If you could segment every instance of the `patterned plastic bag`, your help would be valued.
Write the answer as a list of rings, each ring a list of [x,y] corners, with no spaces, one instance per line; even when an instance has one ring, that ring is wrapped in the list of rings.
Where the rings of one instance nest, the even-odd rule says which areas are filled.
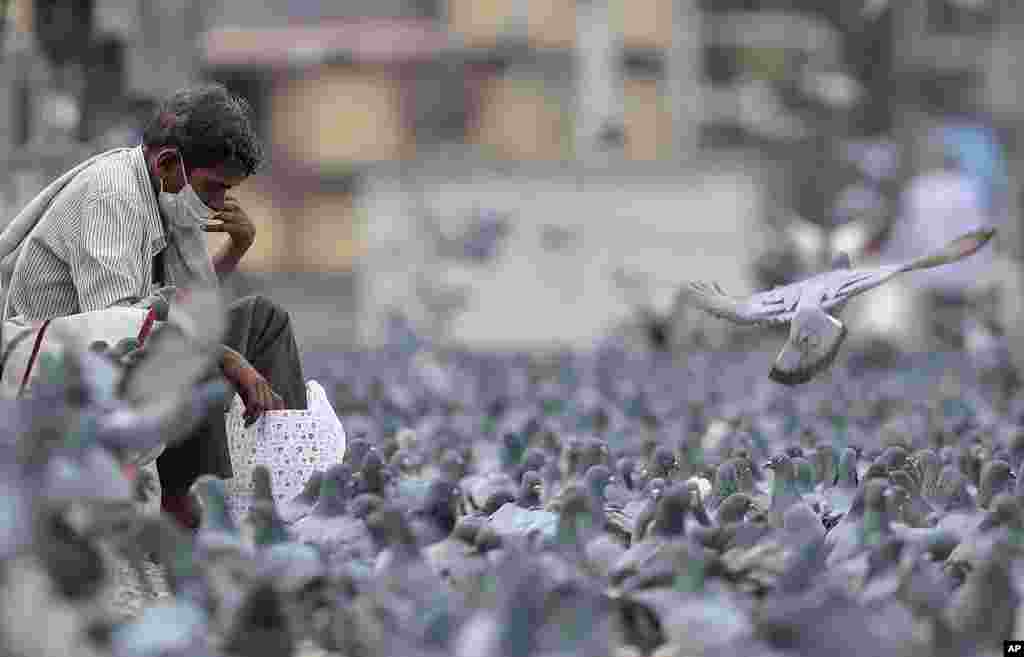
[[[322,471],[342,461],[346,448],[346,435],[343,427],[320,384],[311,380],[307,382],[307,410],[268,411],[250,427],[245,427],[243,418],[244,406],[240,397],[235,395],[226,419],[227,435],[234,477],[226,482],[232,514],[237,522],[244,518],[252,498],[252,471],[255,465],[262,464],[270,469],[274,495],[278,503],[298,494],[314,471]]]

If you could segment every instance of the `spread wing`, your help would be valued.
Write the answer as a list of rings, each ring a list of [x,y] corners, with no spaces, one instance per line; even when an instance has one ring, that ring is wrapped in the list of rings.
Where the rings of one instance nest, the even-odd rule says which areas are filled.
[[[716,284],[709,284],[702,282],[688,282],[683,285],[681,293],[689,303],[716,317],[742,325],[775,325],[787,323],[794,313],[800,297],[803,282],[790,284],[752,295],[743,300],[727,294]]]
[[[835,309],[845,303],[853,297],[883,284],[903,270],[900,265],[878,267],[873,269],[845,270],[837,270],[823,274],[824,280],[822,280],[820,305],[826,311]]]

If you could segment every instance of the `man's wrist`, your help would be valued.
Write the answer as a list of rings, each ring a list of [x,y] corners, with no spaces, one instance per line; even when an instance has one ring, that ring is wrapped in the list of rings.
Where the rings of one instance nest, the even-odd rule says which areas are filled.
[[[225,377],[234,382],[238,380],[238,375],[246,364],[244,357],[238,352],[224,345],[221,345],[222,352],[220,362],[221,370]]]

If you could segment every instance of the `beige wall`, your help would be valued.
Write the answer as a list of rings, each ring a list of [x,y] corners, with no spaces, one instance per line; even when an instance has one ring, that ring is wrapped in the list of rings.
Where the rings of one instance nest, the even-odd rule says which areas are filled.
[[[516,0],[449,0],[448,12],[450,28],[464,39],[467,45],[477,47],[489,47],[495,45],[498,35],[504,32],[507,23],[513,15]]]
[[[546,90],[542,81],[514,78],[497,77],[484,81],[481,87],[480,112],[476,126],[470,128],[470,141],[484,148],[485,152],[502,159],[547,160],[559,159],[566,154],[566,117],[562,105],[554,94]]]
[[[330,65],[321,67],[307,76],[280,82],[273,91],[271,101],[271,137],[276,148],[303,163],[328,165],[349,162],[360,162],[396,159],[413,148],[411,136],[402,121],[400,107],[400,82],[394,70],[383,66]]]
[[[576,11],[575,0],[526,0],[524,17],[516,16],[524,4],[522,0],[449,0],[449,23],[452,30],[464,39],[467,45],[475,47],[490,47],[495,45],[499,36],[504,34],[524,18],[528,41],[535,47],[548,48],[568,48],[574,46],[576,39]]]
[[[354,260],[362,250],[357,234],[351,193],[324,190],[305,194],[301,205],[295,208],[293,219],[295,248],[292,260],[288,265],[288,271],[305,271],[338,272],[351,270]]]
[[[532,0],[528,5],[527,23],[529,40],[535,47],[564,48],[572,48],[576,42],[576,4],[574,0],[548,0],[544,1]]]
[[[625,152],[626,157],[631,160],[655,160],[670,154],[672,150],[672,116],[660,87],[659,81],[651,79],[633,79],[627,78],[624,82],[624,120],[626,137]]]
[[[621,26],[622,43],[628,48],[657,48],[666,49],[672,46],[673,24],[673,0],[611,0],[612,26]]]

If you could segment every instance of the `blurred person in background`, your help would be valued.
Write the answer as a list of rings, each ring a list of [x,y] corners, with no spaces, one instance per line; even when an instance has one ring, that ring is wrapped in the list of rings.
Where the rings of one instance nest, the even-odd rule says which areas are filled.
[[[938,249],[959,235],[983,226],[999,226],[1001,217],[990,211],[981,182],[965,169],[961,159],[948,144],[941,133],[935,133],[927,139],[921,152],[916,174],[910,178],[900,198],[898,213],[891,238],[883,252],[883,259],[892,262],[918,257]],[[972,312],[995,291],[993,277],[994,249],[985,249],[967,259],[944,267],[915,273],[915,286],[923,292],[925,305],[931,313],[934,337],[940,347],[960,349],[962,345],[961,328],[965,314]]]
[[[232,191],[258,169],[263,151],[253,130],[249,105],[220,85],[200,85],[179,91],[159,106],[144,132],[141,145],[107,151],[70,170],[37,196],[0,235],[0,244],[18,244],[0,265],[12,316],[35,321],[134,304],[167,287],[217,286],[232,273],[254,242],[257,230]],[[262,296],[248,296],[229,304],[219,374],[232,384],[244,402],[246,422],[252,423],[266,410],[306,407],[305,383],[288,313]],[[188,439],[163,451],[156,464],[162,491],[162,509],[188,528],[198,527],[198,514],[188,493],[192,483],[203,473],[229,479],[232,475],[223,409],[215,409]],[[213,258],[208,251],[205,233],[227,233],[228,241]]]

